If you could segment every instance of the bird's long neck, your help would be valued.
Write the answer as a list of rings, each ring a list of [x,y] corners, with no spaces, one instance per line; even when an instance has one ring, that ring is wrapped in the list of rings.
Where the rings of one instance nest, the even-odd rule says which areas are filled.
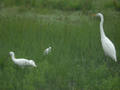
[[[15,56],[13,55],[11,55],[12,61],[16,62],[15,61]]]
[[[100,25],[100,30],[101,38],[105,37],[104,29],[103,28],[103,24],[104,20],[103,16],[100,16],[101,20]]]

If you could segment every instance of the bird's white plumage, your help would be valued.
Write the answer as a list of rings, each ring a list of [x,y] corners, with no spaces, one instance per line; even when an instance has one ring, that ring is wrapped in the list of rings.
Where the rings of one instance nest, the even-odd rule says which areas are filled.
[[[112,42],[106,37],[107,38],[105,38],[101,40],[103,49],[106,55],[109,56],[116,61],[117,61],[116,57],[116,53],[115,48]]]
[[[32,60],[30,60],[22,58],[16,59],[14,53],[15,52],[9,52],[9,53],[11,57],[13,62],[18,65],[22,67],[27,66],[31,66],[36,67],[36,65],[34,61]]]
[[[103,49],[105,53],[105,55],[109,56],[110,57],[114,60],[115,60],[116,63],[117,61],[116,52],[115,47],[111,40],[106,36],[104,32],[103,25],[104,19],[102,14],[101,13],[97,13],[96,16],[99,16],[101,18],[100,27],[101,41]]]
[[[52,47],[49,47],[44,50],[44,55],[48,55],[51,51]]]

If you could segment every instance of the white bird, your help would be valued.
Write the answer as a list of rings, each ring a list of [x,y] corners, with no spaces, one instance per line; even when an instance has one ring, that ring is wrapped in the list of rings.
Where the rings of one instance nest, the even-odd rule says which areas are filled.
[[[104,18],[102,14],[101,13],[97,13],[96,16],[99,16],[101,18],[100,27],[101,41],[102,45],[105,55],[109,56],[110,57],[114,60],[115,60],[116,63],[117,61],[116,52],[115,47],[111,40],[105,35],[103,27]]]
[[[19,66],[23,67],[26,66],[31,66],[36,67],[36,65],[34,61],[32,60],[30,60],[22,58],[16,59],[14,54],[15,53],[11,51],[10,53],[9,51],[9,53],[11,57],[13,62]]]
[[[50,48],[46,48],[44,51],[44,55],[48,55],[51,51],[52,47],[48,47]]]

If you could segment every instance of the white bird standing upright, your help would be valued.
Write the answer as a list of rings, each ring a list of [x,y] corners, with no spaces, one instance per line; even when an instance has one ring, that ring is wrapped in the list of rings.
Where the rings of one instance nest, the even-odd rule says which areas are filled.
[[[15,53],[11,51],[10,53],[9,51],[9,53],[11,57],[13,62],[19,66],[23,67],[26,66],[31,66],[36,67],[36,65],[34,61],[32,60],[30,60],[22,58],[16,59],[14,54]]]
[[[48,55],[51,51],[52,47],[48,47],[50,48],[46,48],[44,51],[44,55]]]
[[[101,13],[97,13],[96,16],[99,16],[101,18],[100,27],[101,41],[102,45],[105,55],[109,56],[110,57],[114,60],[115,60],[116,63],[117,61],[116,52],[115,47],[111,40],[105,35],[103,27],[104,18],[102,14]]]

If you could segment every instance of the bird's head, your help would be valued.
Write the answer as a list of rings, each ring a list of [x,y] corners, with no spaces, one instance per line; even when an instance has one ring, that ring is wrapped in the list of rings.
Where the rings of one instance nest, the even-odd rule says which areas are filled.
[[[52,47],[49,47],[49,49],[52,49]]]
[[[104,17],[103,16],[103,14],[101,13],[97,13],[96,16]]]
[[[92,16],[100,17],[103,22],[104,18],[102,13],[98,13],[96,14],[92,14]]]
[[[104,15],[102,13],[98,13],[96,14],[92,14],[92,16],[95,16],[100,17]]]
[[[31,65],[35,67],[37,67],[34,61],[33,60],[29,60],[30,65]]]
[[[10,56],[14,55],[14,53],[15,52],[11,51],[9,52]]]

